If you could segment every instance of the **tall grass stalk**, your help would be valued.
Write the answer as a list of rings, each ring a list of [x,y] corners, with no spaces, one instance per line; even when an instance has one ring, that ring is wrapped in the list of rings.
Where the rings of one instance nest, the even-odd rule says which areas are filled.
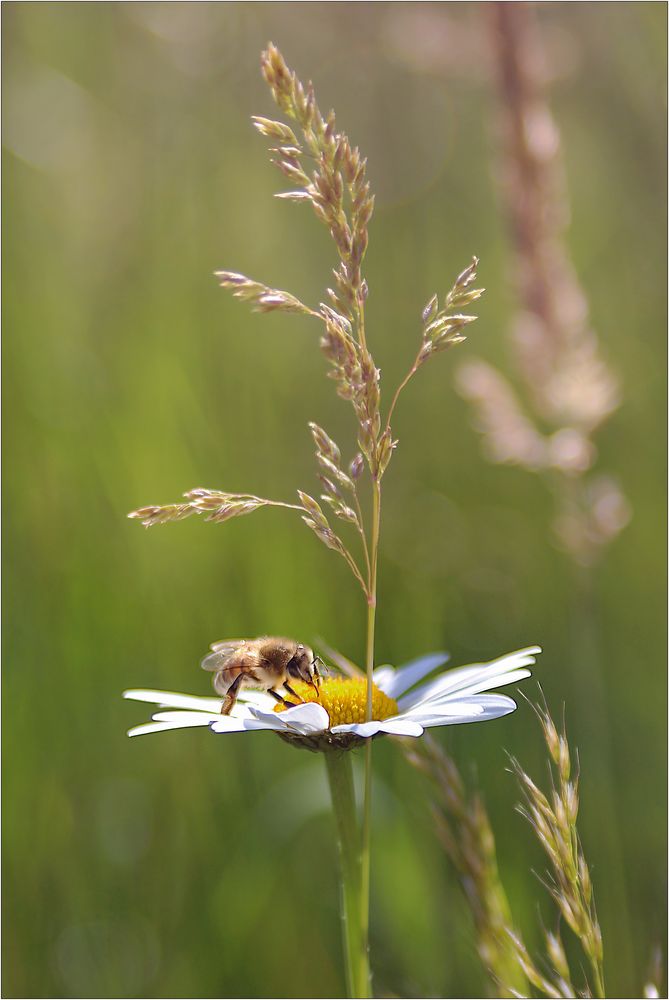
[[[339,447],[319,424],[310,423],[323,492],[320,498],[329,512],[312,495],[298,489],[299,505],[250,495],[203,489],[190,490],[181,503],[141,508],[130,515],[148,526],[178,520],[197,514],[218,523],[273,505],[297,511],[322,543],[343,557],[366,601],[367,615],[364,661],[366,678],[366,721],[372,720],[379,539],[381,527],[382,480],[397,444],[392,435],[391,419],[402,390],[429,358],[464,341],[464,328],[477,317],[461,311],[479,298],[483,291],[474,287],[478,262],[476,258],[460,274],[441,302],[435,293],[421,312],[416,359],[396,390],[384,420],[381,409],[380,373],[370,352],[365,325],[365,304],[369,289],[362,272],[374,202],[366,176],[366,161],[337,126],[334,112],[322,115],[311,83],[303,85],[276,47],[270,43],[261,58],[262,71],[276,104],[292,124],[261,117],[252,119],[257,130],[271,142],[272,161],[294,187],[277,197],[310,204],[317,218],[327,226],[339,257],[332,284],[318,308],[309,307],[292,294],[232,271],[216,272],[220,285],[259,312],[281,311],[317,320],[321,327],[320,345],[339,396],[352,404],[357,424],[356,453],[345,468]],[[350,779],[341,760],[328,759],[328,771],[341,847],[348,989],[363,998],[372,995],[369,968],[369,938],[371,854],[372,745],[367,739],[364,763],[364,797],[360,832],[355,824]],[[355,537],[358,556],[332,524],[331,516]],[[365,501],[371,509],[371,525],[368,533],[363,516]]]

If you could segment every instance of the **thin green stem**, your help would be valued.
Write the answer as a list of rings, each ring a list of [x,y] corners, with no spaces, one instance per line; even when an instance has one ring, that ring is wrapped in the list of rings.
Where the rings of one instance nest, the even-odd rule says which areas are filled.
[[[309,512],[303,506],[279,501],[265,500],[267,501],[263,501],[266,505],[281,508],[295,510],[308,514]],[[252,499],[260,500],[261,498],[254,497],[250,495]]]
[[[363,996],[371,996],[371,971],[369,967],[369,931],[371,864],[371,807],[372,785],[372,738],[366,740],[365,752],[364,779],[364,792],[362,826],[360,874],[361,878],[360,907],[360,918],[361,936],[365,952],[365,961],[370,979],[369,986],[369,992]]]
[[[338,550],[346,560],[354,575],[360,584],[365,595],[368,595],[368,589],[364,579],[354,559],[345,547]]]
[[[360,535],[367,573],[368,583],[371,575],[371,568],[367,540],[365,532],[362,508],[356,491],[354,494],[354,501],[356,510],[358,517],[358,530]]]
[[[375,623],[376,618],[378,545],[380,529],[381,501],[381,486],[379,480],[373,480],[371,541],[370,550],[370,572],[368,590],[367,635],[366,652],[366,671],[368,683],[367,694],[367,720],[371,720],[372,710],[372,677],[374,665]]]
[[[412,367],[397,388],[394,395],[388,412],[385,431],[388,432],[390,428],[391,419],[398,400],[401,393],[411,379],[417,372],[419,365],[419,359],[420,355],[418,355]]]
[[[361,865],[360,926],[366,954],[365,961],[369,970],[369,928],[371,865],[371,807],[372,785],[372,740],[368,738],[365,750],[365,769],[361,848]],[[376,612],[377,569],[381,506],[381,490],[380,483],[376,478],[373,482],[371,539],[370,552],[370,572],[368,592],[367,635],[366,657],[367,697],[366,715],[368,722],[372,716],[372,693]]]
[[[345,752],[331,750],[324,753],[338,837],[341,874],[341,909],[347,992],[348,998],[370,998],[370,981],[367,940],[363,935],[360,921],[361,903],[361,875],[359,830],[357,821],[351,756]]]

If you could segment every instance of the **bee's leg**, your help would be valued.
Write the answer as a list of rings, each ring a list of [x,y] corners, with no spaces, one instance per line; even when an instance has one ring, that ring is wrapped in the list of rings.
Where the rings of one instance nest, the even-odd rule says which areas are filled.
[[[288,701],[284,698],[275,690],[270,688],[268,692],[277,702],[283,705],[287,708],[295,707],[295,703]]]
[[[288,691],[290,695],[294,698],[300,703],[304,703],[304,699],[299,695],[294,690],[287,681],[284,681],[283,687]]]
[[[229,688],[225,696],[221,709],[221,715],[229,715],[234,707],[244,674],[240,673]]]
[[[321,676],[320,672],[318,668],[318,663],[321,662],[320,657],[316,656],[313,662],[314,674],[314,686],[318,689],[321,683]]]

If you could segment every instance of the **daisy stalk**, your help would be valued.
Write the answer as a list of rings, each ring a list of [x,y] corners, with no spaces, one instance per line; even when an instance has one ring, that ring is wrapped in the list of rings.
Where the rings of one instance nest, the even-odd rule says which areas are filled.
[[[539,647],[530,647],[486,664],[473,664],[427,679],[446,662],[446,654],[428,654],[398,669],[391,666],[375,667],[378,556],[381,521],[382,481],[396,446],[390,422],[403,389],[428,359],[464,341],[464,328],[477,317],[462,311],[484,292],[474,286],[478,262],[475,256],[441,300],[435,293],[422,310],[414,362],[396,390],[384,420],[381,409],[380,373],[369,350],[365,324],[365,304],[369,290],[362,272],[374,202],[366,176],[366,161],[337,125],[334,113],[321,114],[311,84],[304,86],[272,43],[261,56],[262,71],[276,104],[291,123],[254,117],[255,128],[271,142],[272,161],[294,187],[277,197],[309,205],[329,231],[339,256],[331,287],[317,307],[308,306],[292,294],[233,271],[216,271],[220,285],[259,312],[280,311],[315,319],[320,327],[320,346],[338,395],[353,406],[357,427],[355,451],[349,463],[343,461],[340,448],[321,426],[310,422],[322,490],[319,500],[298,489],[298,504],[204,487],[190,490],[177,504],[143,506],[129,515],[148,527],[197,515],[208,521],[223,522],[272,505],[295,511],[320,541],[343,558],[365,598],[367,611],[364,671],[337,654],[332,657],[345,676],[324,675],[318,683],[288,670],[282,680],[284,695],[278,685],[258,684],[266,690],[250,691],[239,676],[224,700],[148,690],[127,691],[125,697],[161,706],[149,722],[132,729],[130,736],[200,725],[220,734],[270,729],[295,746],[324,753],[340,850],[343,937],[348,995],[360,998],[372,997],[369,952],[371,798],[372,792],[372,738],[381,735],[420,737],[428,727],[494,719],[512,712],[517,706],[509,696],[487,692],[527,677]],[[362,817],[357,818],[350,750],[365,745]],[[228,690],[225,665],[214,680],[217,692]],[[260,681],[250,668],[246,680]],[[230,643],[213,645],[215,653]]]
[[[340,862],[340,884],[342,930],[345,960],[345,970],[347,993],[349,997],[366,997],[370,995],[371,981],[367,938],[362,929],[363,907],[363,894],[359,830],[351,755],[337,751],[324,754],[337,832]],[[371,748],[371,740],[366,745]]]

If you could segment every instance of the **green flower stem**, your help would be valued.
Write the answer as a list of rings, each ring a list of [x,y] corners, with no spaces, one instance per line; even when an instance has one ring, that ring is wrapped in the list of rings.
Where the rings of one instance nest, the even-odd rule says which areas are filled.
[[[365,1000],[371,996],[367,938],[363,935],[360,921],[361,909],[361,872],[360,839],[356,808],[351,755],[347,752],[328,750],[324,753],[338,837],[341,878],[341,909],[347,992],[347,997]]]
[[[362,820],[361,857],[360,927],[364,946],[367,975],[369,981],[369,936],[371,857],[371,808],[372,786],[372,738],[367,740],[365,749],[363,814]],[[371,721],[372,713],[372,692],[374,660],[378,546],[380,527],[381,501],[381,489],[379,480],[374,480],[373,485],[370,560],[370,573],[368,593],[367,634],[366,660],[367,694],[366,719]],[[370,993],[364,995],[371,995],[371,983],[369,983]]]
[[[369,966],[369,925],[370,903],[370,880],[371,858],[370,845],[371,823],[372,769],[372,738],[366,740],[365,750],[363,815],[362,824],[361,861],[360,924],[366,965]],[[369,992],[363,996],[371,996],[371,971],[368,967],[367,975],[370,980]]]

